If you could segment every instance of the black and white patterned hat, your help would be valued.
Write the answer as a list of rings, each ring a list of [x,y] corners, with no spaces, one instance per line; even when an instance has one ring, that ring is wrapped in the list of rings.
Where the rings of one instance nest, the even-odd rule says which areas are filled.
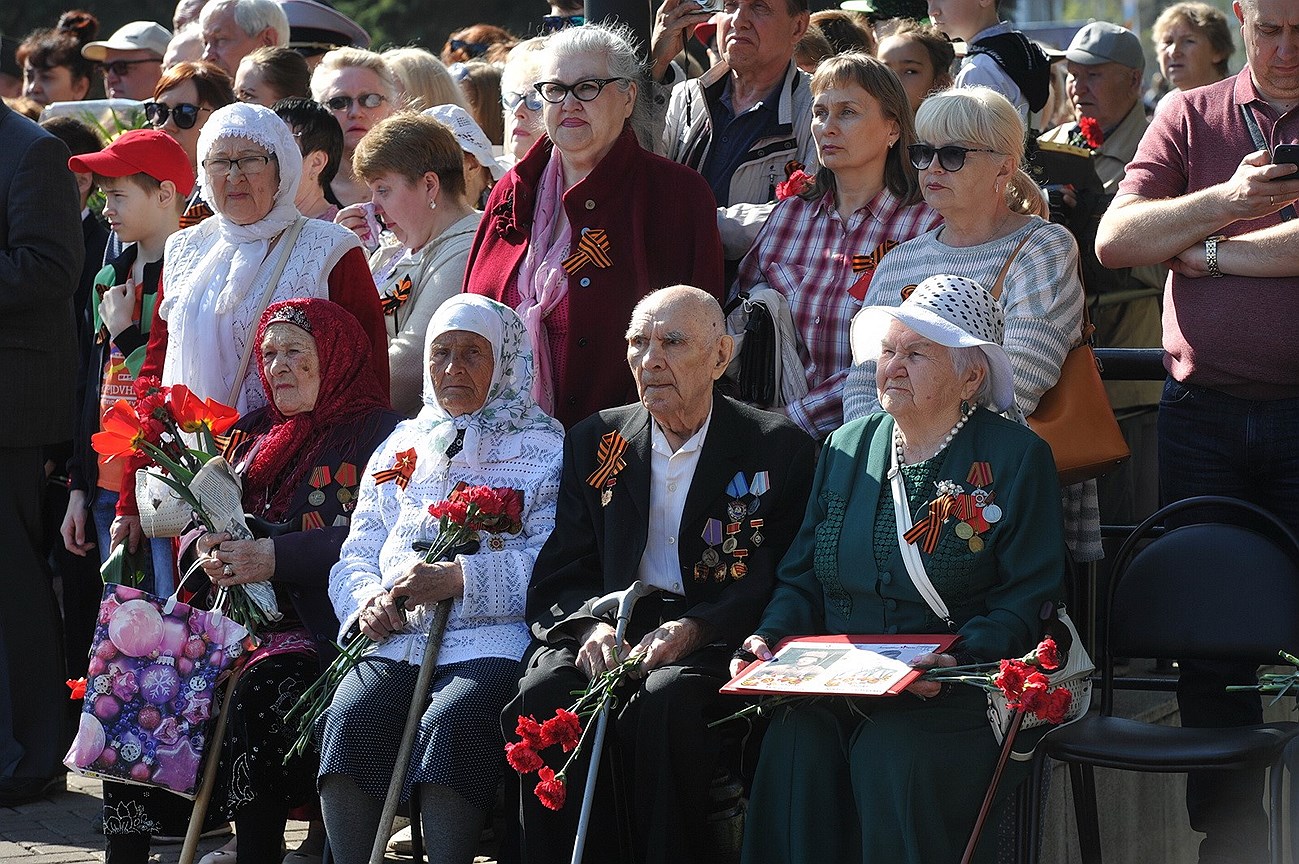
[[[1002,304],[975,281],[953,275],[934,275],[921,282],[899,307],[873,306],[859,310],[850,327],[853,363],[878,359],[882,338],[893,320],[899,321],[924,338],[947,347],[980,347],[988,358],[990,376],[989,407],[1000,412],[1012,407],[1014,396],[1014,378],[1009,358],[1001,344],[1004,338],[1005,326]]]

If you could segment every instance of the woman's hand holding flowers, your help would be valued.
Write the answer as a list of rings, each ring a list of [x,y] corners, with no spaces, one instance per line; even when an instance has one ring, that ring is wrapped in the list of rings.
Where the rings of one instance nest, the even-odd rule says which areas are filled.
[[[956,658],[948,654],[929,653],[916,657],[912,664],[912,668],[925,669],[940,667],[951,667],[957,665]],[[909,692],[918,697],[926,699],[936,696],[941,692],[944,683],[937,681],[930,681],[920,677],[905,689]]]
[[[226,533],[208,533],[199,538],[195,548],[203,562],[202,567],[214,585],[222,588],[242,584],[270,581],[275,573],[275,550],[273,540],[266,538],[255,540],[231,540]]]

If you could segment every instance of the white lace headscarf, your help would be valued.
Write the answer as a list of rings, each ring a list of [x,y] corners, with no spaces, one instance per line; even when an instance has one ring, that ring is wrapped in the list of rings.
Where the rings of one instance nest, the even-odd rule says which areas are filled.
[[[500,456],[515,453],[518,449],[500,445],[525,429],[546,429],[562,435],[562,426],[542,410],[532,395],[534,360],[528,335],[520,317],[509,307],[480,295],[458,294],[445,301],[434,314],[425,333],[423,407],[413,421],[428,449],[418,454],[416,476],[423,474],[420,468],[446,464],[445,450],[461,428],[465,430],[463,449],[457,457],[472,466],[479,466]],[[440,335],[457,330],[475,333],[491,343],[494,365],[485,403],[477,412],[453,417],[441,406],[435,392],[430,369],[430,357],[432,344]]]
[[[253,142],[273,154],[279,178],[273,205],[268,215],[249,225],[238,225],[225,216],[211,190],[204,170],[198,171],[202,198],[215,210],[211,220],[217,229],[210,245],[184,280],[192,289],[181,296],[165,295],[162,311],[173,333],[183,333],[186,341],[175,356],[177,368],[168,370],[168,380],[183,382],[205,397],[225,400],[228,384],[224,379],[236,371],[223,369],[211,356],[212,346],[233,344],[231,316],[251,291],[273,240],[299,217],[294,200],[302,169],[301,153],[289,127],[271,110],[258,105],[237,102],[215,110],[199,135],[197,150],[201,161],[207,158],[219,142],[237,138]]]

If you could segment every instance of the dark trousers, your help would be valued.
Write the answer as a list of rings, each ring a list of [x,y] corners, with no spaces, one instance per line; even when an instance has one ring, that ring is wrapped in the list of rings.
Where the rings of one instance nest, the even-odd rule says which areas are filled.
[[[1161,402],[1158,427],[1162,500],[1167,503],[1198,495],[1212,494],[1242,498],[1268,510],[1299,531],[1299,399],[1251,401],[1168,379]],[[1187,804],[1191,827],[1206,834],[1200,849],[1200,861],[1253,862],[1267,860],[1266,818],[1261,806],[1263,779],[1262,771],[1193,773],[1188,779]],[[1254,684],[1257,669],[1247,664],[1182,661],[1177,695],[1183,727],[1223,727],[1255,724],[1262,721],[1261,699],[1254,693],[1226,694],[1227,684]]]
[[[65,771],[60,761],[69,742],[65,736],[68,699],[60,618],[51,575],[42,550],[41,496],[45,482],[42,447],[0,448],[0,548],[6,557],[0,573],[0,784],[47,779]]]
[[[684,864],[706,860],[705,826],[710,807],[708,789],[718,763],[721,739],[707,724],[734,709],[716,691],[730,678],[725,672],[730,653],[719,647],[707,647],[681,659],[678,663],[653,670],[616,706],[609,725],[584,856],[586,862],[636,861],[645,864]],[[510,771],[520,804],[520,859],[528,864],[570,861],[590,755],[590,744],[567,772],[567,804],[558,812],[545,809],[533,793],[536,775],[520,778]],[[514,730],[519,715],[530,715],[542,722],[576,701],[571,691],[586,688],[589,679],[574,665],[575,645],[551,646],[535,643],[523,660],[519,694],[502,712],[502,725],[507,741],[517,740]],[[552,747],[542,755],[557,773],[567,755]],[[619,848],[624,818],[630,830],[630,849]]]

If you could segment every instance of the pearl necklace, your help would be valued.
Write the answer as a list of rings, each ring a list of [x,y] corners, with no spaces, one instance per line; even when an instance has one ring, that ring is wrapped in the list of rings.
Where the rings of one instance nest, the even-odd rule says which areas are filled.
[[[944,451],[963,427],[973,413],[975,407],[971,407],[968,413],[963,412],[960,418],[947,435],[940,447],[923,462],[936,457]],[[898,467],[906,464],[904,457],[904,444],[901,430],[896,424],[893,437],[896,456]]]

